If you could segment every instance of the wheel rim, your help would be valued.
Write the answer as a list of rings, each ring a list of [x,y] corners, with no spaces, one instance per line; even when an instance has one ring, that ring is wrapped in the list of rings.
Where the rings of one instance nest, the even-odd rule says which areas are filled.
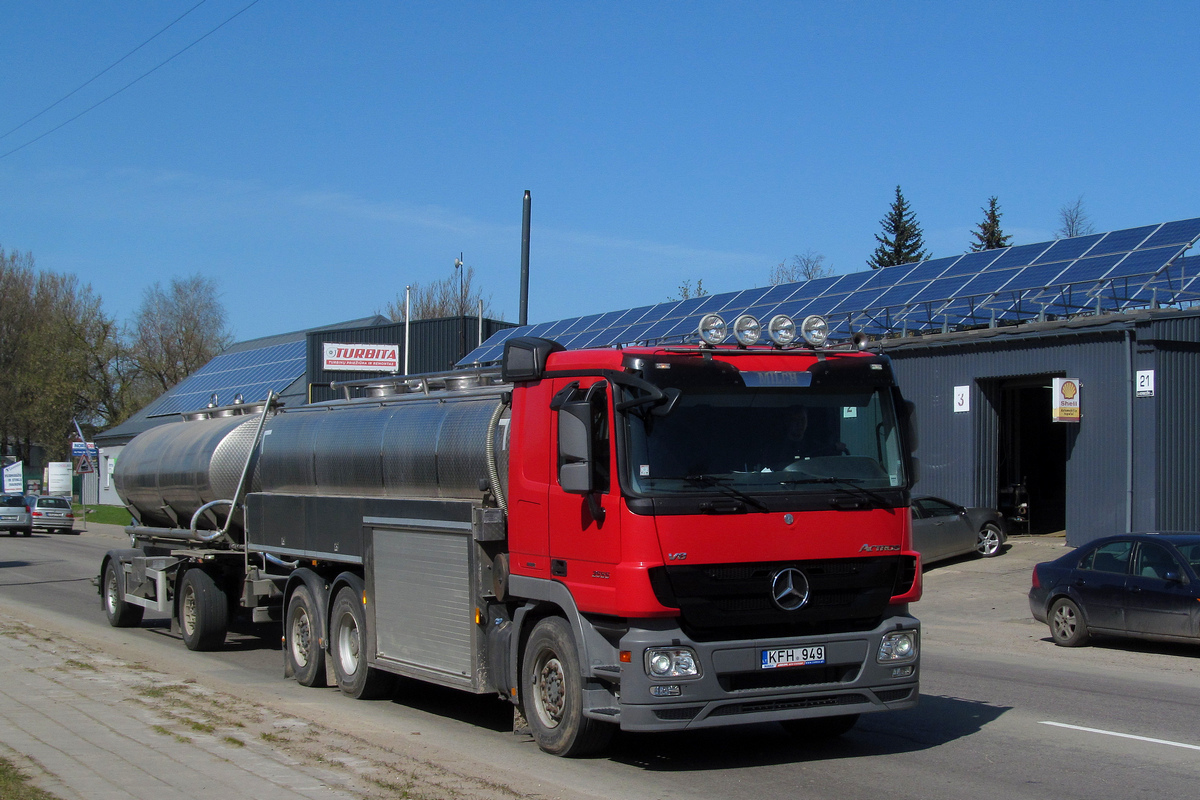
[[[1053,617],[1053,631],[1056,638],[1063,640],[1069,639],[1075,633],[1077,626],[1077,621],[1073,609],[1066,605],[1060,605],[1056,610]]]
[[[534,675],[533,695],[535,708],[539,718],[547,728],[556,727],[563,719],[566,695],[565,684],[566,676],[561,662],[554,653],[548,652],[539,656],[538,667]]]
[[[296,612],[293,619],[291,629],[291,647],[293,659],[298,666],[302,668],[308,666],[311,641],[311,626],[309,616],[306,610],[301,607]]]
[[[106,583],[105,600],[106,609],[110,615],[115,615],[119,597],[118,590],[117,577],[115,571],[110,569]]]
[[[361,642],[358,626],[352,614],[347,613],[342,616],[339,626],[338,639],[338,657],[344,673],[348,677],[357,673],[359,667],[361,650]]]
[[[981,554],[990,555],[996,552],[999,548],[999,533],[995,528],[989,527],[985,527],[979,534],[978,550]]]
[[[194,632],[196,624],[197,614],[197,603],[194,589],[190,586],[185,589],[181,603],[182,609],[181,618],[181,622],[185,632],[190,635]]]

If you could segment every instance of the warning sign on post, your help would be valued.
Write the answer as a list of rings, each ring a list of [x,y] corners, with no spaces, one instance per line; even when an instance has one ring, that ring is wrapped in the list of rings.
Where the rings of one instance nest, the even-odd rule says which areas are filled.
[[[1054,378],[1052,388],[1053,395],[1052,404],[1052,420],[1056,422],[1067,422],[1078,423],[1081,418],[1080,393],[1080,383],[1077,379],[1063,378]]]
[[[93,472],[93,467],[89,458],[85,456],[83,457],[75,458],[75,465],[74,470],[76,474],[83,474]]]

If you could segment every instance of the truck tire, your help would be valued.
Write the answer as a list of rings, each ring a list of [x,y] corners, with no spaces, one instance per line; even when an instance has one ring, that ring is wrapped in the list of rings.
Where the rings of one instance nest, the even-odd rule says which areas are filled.
[[[330,649],[335,675],[341,692],[356,699],[375,699],[391,693],[395,676],[368,666],[366,649],[367,625],[359,592],[347,585],[338,592],[332,608],[330,628]]]
[[[228,598],[218,586],[212,576],[200,568],[186,570],[180,584],[178,602],[178,622],[185,645],[192,651],[208,651],[220,648],[224,643],[229,621]]]
[[[109,624],[113,627],[136,627],[142,622],[144,607],[126,602],[122,570],[118,561],[114,558],[109,560],[105,566],[103,577],[101,600]]]
[[[561,617],[549,617],[537,622],[526,643],[522,663],[522,699],[525,715],[537,745],[547,753],[567,757],[580,757],[598,752],[607,745],[615,730],[614,725],[585,717],[582,710],[583,697],[582,693],[583,681],[577,649],[569,623]]]
[[[326,685],[325,654],[320,641],[320,620],[318,608],[308,586],[301,585],[296,588],[289,601],[285,624],[285,655],[290,670],[299,684],[310,687],[322,687]]]

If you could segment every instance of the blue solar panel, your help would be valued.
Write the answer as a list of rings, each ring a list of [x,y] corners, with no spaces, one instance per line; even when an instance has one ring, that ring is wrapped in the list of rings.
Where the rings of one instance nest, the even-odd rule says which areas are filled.
[[[1037,264],[1073,260],[1082,256],[1102,238],[1105,234],[1094,234],[1086,236],[1074,237],[1055,241],[1049,249],[1031,263]]]
[[[902,325],[929,326],[979,324],[981,320],[1028,319],[1048,305],[1067,311],[1089,308],[1099,298],[1102,309],[1148,305],[1148,297],[1185,290],[1200,292],[1200,265],[1189,279],[1184,266],[1173,272],[1166,266],[1200,236],[1200,218],[1054,241],[951,256],[918,263],[676,301],[503,331],[468,356],[463,363],[496,361],[501,355],[503,341],[513,335],[554,335],[571,347],[600,347],[637,341],[695,341],[699,316],[718,310],[729,324],[741,313],[752,313],[764,323],[777,312],[800,318],[812,313],[830,315],[833,329],[848,334],[852,325],[867,330],[888,331]]]
[[[281,391],[305,373],[306,366],[305,341],[297,341],[217,356],[157,400],[147,411],[147,416],[158,416],[201,409],[209,404],[213,394],[217,396],[216,405],[230,405],[238,394],[247,403],[265,400],[269,391]]]

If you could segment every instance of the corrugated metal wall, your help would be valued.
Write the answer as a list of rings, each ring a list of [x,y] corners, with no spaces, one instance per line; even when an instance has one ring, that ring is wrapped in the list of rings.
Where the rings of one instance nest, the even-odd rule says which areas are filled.
[[[409,354],[409,374],[447,371],[479,343],[479,318],[467,316],[414,321],[409,325],[412,342]],[[323,331],[307,334],[308,378],[312,403],[335,398],[328,386],[330,381],[348,381],[377,376],[381,373],[337,371],[322,370],[322,347],[325,342],[369,344],[394,344],[400,346],[400,364],[403,371],[405,326],[403,322],[383,325]],[[484,318],[482,339],[485,340],[500,330],[514,327],[514,323]]]
[[[950,344],[910,345],[888,348],[904,395],[916,403],[920,438],[921,479],[914,493],[938,495],[965,505],[995,505],[997,501],[998,393],[1003,380],[1025,376],[1064,376],[1081,380],[1082,419],[1075,434],[1067,436],[1066,471],[1067,492],[1066,525],[1069,544],[1081,543],[1124,528],[1127,495],[1125,426],[1128,413],[1127,397],[1130,390],[1123,330],[1087,331],[1062,330],[1027,336],[995,336]],[[953,408],[955,386],[969,386],[969,411],[956,413]]]
[[[1156,506],[1156,527],[1161,530],[1200,530],[1200,493],[1197,489],[1200,473],[1200,344],[1200,316],[1157,320],[1151,324],[1148,338],[1154,346],[1156,413],[1154,421],[1157,445],[1154,462],[1157,480],[1153,487]]]

